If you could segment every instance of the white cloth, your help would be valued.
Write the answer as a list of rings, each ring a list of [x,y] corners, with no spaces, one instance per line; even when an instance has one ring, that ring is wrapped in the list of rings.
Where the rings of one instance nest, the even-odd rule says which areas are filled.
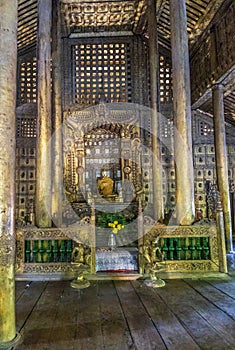
[[[136,271],[138,270],[137,261],[137,252],[131,252],[124,250],[115,250],[111,251],[97,251],[96,254],[96,271],[121,270],[125,270]]]

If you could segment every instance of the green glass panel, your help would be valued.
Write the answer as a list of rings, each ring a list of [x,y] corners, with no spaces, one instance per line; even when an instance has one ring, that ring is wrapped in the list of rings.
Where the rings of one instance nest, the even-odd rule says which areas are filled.
[[[60,246],[59,251],[60,255],[59,258],[60,262],[65,262],[65,241],[63,240],[60,241]]]
[[[72,241],[71,240],[67,240],[66,243],[67,243],[66,246],[66,260],[67,262],[71,262],[72,245]]]
[[[57,262],[59,261],[58,258],[59,260],[58,253],[58,240],[53,240],[53,250],[52,248],[53,256],[53,262]]]
[[[51,240],[47,240],[46,242],[45,251],[46,252],[45,257],[45,262],[49,263],[50,261],[51,263],[52,251],[52,242]]]
[[[173,238],[169,238],[169,258],[170,260],[174,260],[174,251],[175,249],[174,244],[174,240]]]
[[[198,237],[196,239],[196,245],[197,255],[197,259],[200,260],[202,259],[202,250],[201,239],[202,238]]]
[[[161,249],[163,251],[164,255],[164,260],[167,260],[168,256],[167,258],[168,249],[167,238],[163,238],[162,240]]]
[[[183,260],[187,260],[188,258],[188,253],[189,247],[188,240],[185,236],[183,239],[182,237],[182,247],[183,255],[182,253],[183,257]]]
[[[31,246],[31,241],[27,240],[25,242],[25,262],[28,263],[30,262]]]
[[[42,263],[43,261],[43,256],[44,250],[43,245],[43,241],[39,240],[38,243],[38,248],[37,261],[38,263]]]
[[[196,258],[195,253],[196,249],[195,242],[195,238],[193,237],[189,237],[189,248],[191,255],[191,260],[194,260]]]
[[[181,242],[180,238],[176,238],[175,240],[176,244],[176,248],[175,246],[176,252],[176,260],[181,260],[181,250],[182,252]]]
[[[209,258],[210,253],[209,248],[209,238],[207,237],[203,237],[203,250],[202,248],[203,258],[206,260],[210,259]]]
[[[33,251],[32,249],[33,255],[33,261],[34,263],[37,262],[38,247],[38,241],[36,240],[34,241],[33,242]]]

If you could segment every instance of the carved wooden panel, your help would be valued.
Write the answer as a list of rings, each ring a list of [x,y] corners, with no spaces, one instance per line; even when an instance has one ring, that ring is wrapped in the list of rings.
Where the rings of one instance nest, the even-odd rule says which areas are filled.
[[[130,0],[126,1],[117,1],[113,2],[103,1],[87,2],[89,1],[80,2],[66,3],[66,1],[62,1],[61,10],[64,15],[64,20],[67,27],[75,27],[77,31],[82,31],[87,30],[88,27],[101,29],[104,28],[111,28],[113,29],[121,26],[123,30],[124,29],[130,29],[134,23],[138,23],[138,21],[145,9],[143,1]]]
[[[139,251],[140,266],[141,272],[148,273],[149,260],[151,261],[153,252],[156,251],[156,245],[159,246],[164,255],[165,263],[163,269],[168,272],[194,272],[219,271],[219,261],[217,239],[217,233],[215,224],[209,225],[185,227],[175,226],[168,226],[160,225],[150,221],[148,217],[144,217],[144,230],[143,245],[140,246]]]
[[[191,52],[191,81],[192,101],[194,102],[215,82],[232,67],[235,61],[235,48],[233,44],[235,33],[235,6],[232,1],[224,13],[222,8],[216,15],[212,22],[205,32],[203,36],[193,48],[193,52]]]

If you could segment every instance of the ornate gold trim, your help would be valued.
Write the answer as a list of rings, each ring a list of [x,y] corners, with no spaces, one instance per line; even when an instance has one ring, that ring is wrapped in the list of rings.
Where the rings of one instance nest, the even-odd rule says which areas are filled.
[[[144,233],[143,242],[139,249],[140,255],[139,259],[141,271],[144,273],[148,270],[147,265],[146,259],[144,257],[144,252],[148,250],[150,257],[154,249],[156,249],[156,245],[160,238],[172,238],[209,237],[210,259],[206,260],[174,260],[172,261],[166,260],[164,272],[206,272],[213,271],[219,272],[219,260],[217,238],[217,230],[215,224],[199,226],[167,226],[155,223],[151,218],[145,217],[144,220]]]
[[[45,229],[29,228],[17,230],[16,235],[17,243],[16,258],[15,267],[16,273],[37,272],[51,273],[54,272],[72,272],[72,268],[70,263],[25,263],[25,240],[66,240],[70,239],[77,243],[83,244],[86,246],[93,247],[95,243],[94,225],[86,224],[77,224],[72,228],[52,229]],[[94,270],[93,265],[95,261],[95,257],[91,257],[90,270],[92,271]],[[91,248],[92,254],[95,254],[95,250]]]
[[[9,267],[13,265],[14,260],[15,256],[15,238],[11,235],[8,233],[1,233],[0,236],[0,264],[5,267]]]

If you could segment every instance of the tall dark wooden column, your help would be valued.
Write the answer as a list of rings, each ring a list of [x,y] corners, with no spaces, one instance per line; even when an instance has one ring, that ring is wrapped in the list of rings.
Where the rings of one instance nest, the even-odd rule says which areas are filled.
[[[52,0],[39,0],[38,3],[38,100],[37,149],[37,172],[36,195],[36,225],[40,227],[51,227],[51,37],[52,15]]]
[[[190,225],[194,220],[195,215],[194,192],[194,174],[193,169],[192,146],[191,108],[190,84],[189,61],[187,27],[186,7],[185,0],[170,0],[171,34],[172,57],[173,79],[173,98],[174,120],[174,142],[175,156],[176,178],[176,208],[177,222],[182,225]]]
[[[233,251],[232,232],[232,227],[231,212],[229,191],[228,172],[227,156],[226,141],[226,134],[224,116],[223,86],[221,85],[215,85],[212,90],[213,105],[214,119],[214,129],[215,145],[216,163],[217,179],[218,189],[220,194],[224,217],[225,230],[226,248],[228,253]]]
[[[8,343],[12,341],[16,336],[15,315],[15,277],[14,272],[15,250],[15,229],[14,225],[15,197],[15,126],[16,115],[15,113],[16,101],[16,78],[17,56],[17,9],[18,1],[14,0],[10,1],[0,0],[0,98],[0,146],[1,150],[0,165],[0,267],[0,349],[7,349]]]
[[[163,203],[162,173],[161,154],[161,146],[159,140],[159,99],[158,82],[159,62],[158,58],[157,35],[156,8],[156,0],[148,0],[148,24],[149,46],[149,56],[150,78],[151,109],[152,111],[152,142],[153,160],[152,158],[153,166],[153,215],[156,220],[161,220],[164,214]]]
[[[62,221],[62,204],[63,182],[63,165],[62,156],[63,152],[62,145],[62,117],[61,94],[61,44],[60,9],[59,4],[57,0],[52,1],[53,6],[53,10],[52,47],[52,77],[53,93],[52,97],[53,107],[52,109],[53,113],[53,126],[52,149],[52,215],[54,224],[58,227],[61,227]]]

